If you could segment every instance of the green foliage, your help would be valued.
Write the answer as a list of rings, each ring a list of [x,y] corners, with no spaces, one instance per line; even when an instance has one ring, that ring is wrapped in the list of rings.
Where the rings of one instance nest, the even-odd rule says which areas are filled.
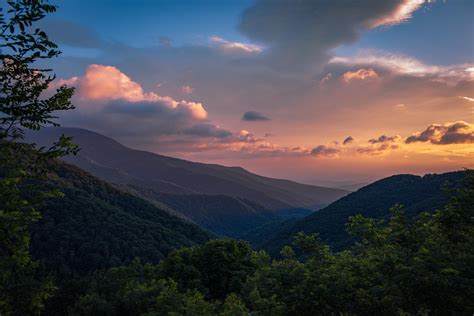
[[[225,236],[233,238],[238,238],[246,232],[262,225],[278,217],[267,209],[254,202],[241,198],[223,195],[219,195],[189,194],[185,195],[181,194],[173,194],[157,193],[148,195],[153,199],[163,203],[191,220],[201,226],[219,235]]]
[[[70,99],[75,89],[64,86],[57,89],[56,93],[46,99],[43,95],[55,78],[50,69],[40,69],[34,66],[37,60],[53,58],[60,54],[55,44],[49,40],[47,35],[38,28],[34,29],[33,24],[55,11],[56,7],[42,0],[27,0],[15,1],[11,0],[6,3],[10,6],[0,13],[0,58],[2,62],[0,70],[0,111],[2,115],[0,122],[0,139],[17,139],[23,137],[24,129],[30,129],[37,130],[46,124],[58,125],[54,121],[54,112],[60,110],[69,110],[73,108]]]
[[[383,220],[375,220],[358,215],[353,217],[348,224],[348,231],[356,235],[360,241],[351,249],[334,254],[328,252],[327,246],[321,245],[316,236],[308,236],[301,234],[296,238],[296,245],[304,252],[303,261],[294,259],[275,260],[268,268],[258,270],[245,286],[251,286],[247,291],[248,300],[255,310],[267,314],[268,306],[276,307],[269,302],[277,302],[283,306],[283,314],[313,315],[318,314],[429,314],[472,313],[474,309],[472,298],[474,294],[474,275],[471,268],[474,264],[474,181],[471,175],[466,181],[466,185],[455,194],[444,208],[433,213],[422,213],[416,221],[409,220],[399,205],[392,209],[392,217],[386,226]]]
[[[63,136],[50,149],[38,148],[33,145],[19,144],[23,139],[25,129],[37,130],[46,125],[59,125],[54,122],[56,111],[73,109],[70,99],[75,89],[64,86],[58,88],[55,93],[46,91],[55,77],[49,69],[36,68],[37,60],[53,58],[59,54],[55,44],[51,42],[43,31],[34,27],[34,23],[55,11],[56,7],[42,0],[20,0],[7,2],[0,14],[0,205],[0,314],[21,314],[36,313],[43,309],[45,300],[53,293],[54,287],[50,279],[41,279],[37,277],[36,265],[29,254],[30,238],[29,227],[41,217],[39,209],[48,198],[62,195],[56,190],[45,191],[33,184],[32,180],[45,173],[44,164],[50,159],[78,151],[77,147],[71,144],[70,138]]]
[[[220,315],[225,316],[241,316],[248,315],[249,312],[245,304],[236,294],[232,293],[231,292],[226,298],[222,306],[222,310],[220,314]]]
[[[83,276],[96,270],[129,264],[134,257],[139,257],[146,262],[157,263],[173,250],[184,247],[206,242],[211,236],[197,226],[169,214],[165,211],[144,200],[130,194],[123,192],[109,184],[96,178],[77,168],[62,162],[49,162],[47,179],[41,180],[41,188],[59,188],[65,195],[61,198],[50,199],[43,209],[42,219],[32,226],[32,253],[47,271],[52,272],[61,279]]]
[[[243,242],[231,240],[215,240],[202,245],[174,251],[158,265],[142,264],[136,260],[127,266],[114,268],[96,273],[88,287],[75,301],[73,313],[88,315],[259,315],[445,315],[453,314],[468,315],[474,313],[474,272],[474,177],[470,176],[464,187],[455,191],[445,207],[433,213],[423,213],[415,220],[409,220],[401,206],[392,207],[392,215],[388,222],[359,216],[352,217],[347,225],[348,231],[358,237],[358,243],[347,250],[333,254],[317,235],[296,234],[292,247],[288,246],[282,250],[286,258],[270,261],[266,253],[253,251]]]
[[[129,266],[113,268],[106,271],[98,272],[91,283],[88,292],[81,296],[68,311],[72,314],[83,315],[215,315],[236,316],[245,315],[247,310],[243,302],[234,294],[228,296],[225,302],[207,300],[203,294],[195,289],[179,290],[178,284],[173,280],[164,278],[160,271],[160,266],[147,264],[143,265],[139,260],[134,260]]]
[[[178,284],[180,289],[195,289],[205,294],[207,298],[214,299],[223,299],[230,293],[239,293],[248,275],[251,275],[266,259],[262,253],[255,253],[247,243],[243,241],[229,240],[214,240],[202,245],[178,250],[171,253],[160,265],[163,276],[174,279]]]
[[[371,184],[338,200],[325,208],[314,213],[300,220],[288,221],[268,227],[263,227],[264,234],[256,234],[262,240],[256,245],[266,250],[273,256],[277,256],[283,246],[291,244],[293,236],[302,231],[308,234],[318,233],[321,240],[328,244],[335,252],[348,248],[353,245],[357,238],[346,231],[345,226],[350,216],[361,215],[379,220],[387,220],[391,217],[390,208],[398,204],[403,205],[405,212],[410,219],[416,217],[422,212],[432,212],[442,207],[447,201],[447,196],[444,191],[447,183],[453,187],[457,187],[465,175],[464,171],[421,176],[407,175],[398,175],[386,178]]]

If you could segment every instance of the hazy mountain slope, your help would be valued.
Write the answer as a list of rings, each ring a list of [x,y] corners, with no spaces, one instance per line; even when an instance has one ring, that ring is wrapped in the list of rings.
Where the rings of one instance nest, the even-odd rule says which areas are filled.
[[[171,214],[195,223],[204,228],[218,235],[234,238],[239,238],[248,231],[274,220],[280,217],[262,206],[251,201],[226,195],[184,194],[174,194],[158,192],[150,188],[146,188],[133,185],[115,184],[122,190],[145,199],[160,208],[167,211]],[[300,215],[296,212],[295,216]]]
[[[197,163],[128,148],[113,140],[97,133],[81,129],[71,128],[54,129],[50,128],[29,135],[29,140],[42,144],[47,144],[58,138],[61,133],[74,137],[75,142],[81,146],[81,153],[75,157],[67,157],[66,160],[86,170],[103,179],[118,183],[132,184],[144,187],[149,187],[161,192],[184,194],[208,194],[216,195],[221,194],[244,198],[258,203],[271,210],[299,207],[308,207],[319,208],[332,202],[349,192],[342,190],[301,184],[287,180],[273,179],[256,175],[238,167],[228,167],[212,164]]]
[[[190,195],[160,194],[159,200],[192,220],[201,226],[217,234],[234,238],[238,238],[244,233],[271,221],[276,217],[266,209],[259,205],[250,201],[223,195]]]
[[[101,268],[129,263],[136,256],[147,262],[157,262],[173,249],[205,242],[210,239],[211,235],[196,225],[176,217],[144,200],[122,191],[103,181],[96,178],[74,166],[61,162],[51,163],[49,178],[41,184],[45,187],[59,188],[65,194],[64,198],[51,200],[42,210],[42,219],[33,227],[32,242],[32,251],[34,256],[51,271],[57,271],[62,275],[86,273]]]
[[[272,226],[268,226],[262,228],[267,234],[267,241],[259,245],[273,254],[277,254],[283,246],[290,243],[293,236],[298,232],[303,231],[307,233],[320,233],[321,239],[329,243],[334,249],[341,249],[354,242],[345,231],[345,225],[349,217],[357,214],[361,214],[368,217],[381,218],[387,218],[390,214],[389,209],[396,204],[403,204],[408,215],[413,216],[423,211],[432,211],[444,205],[446,200],[443,188],[446,183],[459,184],[465,173],[464,171],[441,174],[432,174],[421,177],[412,175],[397,175],[380,180],[362,188],[342,198],[325,208],[299,220],[289,221]],[[258,230],[252,232],[249,238],[264,237]]]

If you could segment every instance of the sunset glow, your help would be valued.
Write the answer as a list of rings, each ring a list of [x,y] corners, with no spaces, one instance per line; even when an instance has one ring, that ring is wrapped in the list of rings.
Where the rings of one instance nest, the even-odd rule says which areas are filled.
[[[290,7],[269,1],[243,1],[238,5],[218,6],[210,2],[191,10],[196,5],[182,0],[160,8],[160,0],[145,12],[126,1],[120,1],[122,9],[104,22],[96,18],[106,7],[102,4],[85,3],[69,0],[56,15],[45,20],[44,26],[65,49],[55,66],[58,72],[57,86],[67,84],[77,87],[74,103],[79,114],[61,116],[63,125],[88,128],[112,137],[131,147],[197,161],[240,166],[261,174],[319,184],[330,184],[336,181],[367,181],[397,173],[425,173],[474,168],[474,78],[473,21],[467,12],[474,12],[473,3],[468,1],[443,1],[402,0],[382,2],[373,5],[363,2],[356,7],[342,6],[340,2],[299,1]],[[61,34],[74,26],[75,34],[66,38]],[[133,37],[120,29],[125,28],[139,35]],[[186,7],[186,18],[176,19]],[[225,17],[227,22],[219,24],[220,17]],[[198,23],[204,14],[206,22]],[[83,16],[76,15],[80,8]],[[460,38],[455,44],[452,37]]]

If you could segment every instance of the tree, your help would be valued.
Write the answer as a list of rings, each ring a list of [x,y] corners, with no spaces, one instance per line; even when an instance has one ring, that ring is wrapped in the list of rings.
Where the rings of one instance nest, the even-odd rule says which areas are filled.
[[[451,192],[452,197],[447,205],[434,213],[424,213],[415,219],[408,218],[400,205],[393,207],[392,216],[387,222],[358,215],[351,218],[347,226],[348,231],[357,237],[358,243],[349,249],[333,254],[317,235],[296,234],[292,247],[286,246],[282,252],[285,258],[271,261],[265,253],[251,250],[245,242],[230,240],[214,240],[202,245],[174,251],[158,265],[141,264],[137,259],[129,265],[98,272],[93,276],[88,288],[75,300],[74,314],[143,315],[309,315],[471,315],[474,311],[474,272],[474,176],[467,177],[463,187]]]
[[[192,289],[196,289],[205,294],[207,298],[214,299],[225,299],[228,294],[240,292],[242,286],[246,280],[247,276],[251,275],[265,260],[265,256],[261,253],[255,253],[247,242],[232,240],[213,240],[205,244],[173,251],[169,256],[160,263],[161,272],[164,277],[174,279],[178,284],[179,290]]]
[[[70,101],[75,89],[61,86],[55,92],[47,91],[55,77],[50,70],[36,67],[38,60],[54,58],[60,54],[56,45],[48,39],[46,33],[34,27],[35,23],[57,9],[43,0],[6,1],[7,6],[0,14],[0,57],[1,61],[0,74],[0,314],[17,314],[34,313],[41,310],[45,299],[51,295],[53,287],[50,281],[40,281],[35,276],[35,264],[29,253],[30,225],[40,218],[39,208],[45,200],[53,196],[60,196],[59,191],[45,192],[34,184],[34,180],[46,171],[46,164],[49,159],[76,152],[78,148],[71,144],[71,139],[63,135],[50,149],[37,148],[32,144],[23,144],[25,129],[38,130],[47,125],[57,126],[55,112],[74,108]]]

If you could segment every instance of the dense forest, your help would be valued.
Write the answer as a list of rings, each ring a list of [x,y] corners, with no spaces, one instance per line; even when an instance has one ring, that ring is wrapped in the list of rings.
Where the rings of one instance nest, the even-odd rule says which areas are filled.
[[[422,181],[411,176],[402,176],[375,191],[380,182],[366,188],[303,220],[317,227],[314,232],[292,225],[278,256],[252,248],[247,241],[220,238],[181,217],[173,215],[167,207],[97,178],[78,168],[62,162],[59,158],[78,153],[80,149],[68,135],[61,135],[48,147],[39,147],[25,141],[25,130],[40,130],[47,126],[58,126],[55,112],[74,110],[71,99],[75,89],[65,85],[47,92],[55,77],[51,70],[38,68],[38,61],[59,56],[57,46],[34,24],[57,9],[46,0],[6,1],[6,10],[0,12],[1,67],[0,106],[0,315],[269,315],[472,315],[474,310],[474,173],[468,170],[449,175],[455,183],[442,196],[440,184],[446,180],[430,176]],[[245,170],[229,171],[235,177],[259,180],[257,188],[273,184],[272,192],[281,192],[283,186],[294,188],[297,184],[248,175]],[[186,212],[195,197],[182,201],[173,196],[163,197],[167,204]],[[334,237],[313,219],[334,214],[334,221],[322,222],[327,228],[334,224]],[[264,210],[244,199],[238,199],[251,212]],[[269,234],[273,227],[268,222],[263,231]],[[306,185],[305,197],[315,189]],[[437,186],[435,190],[429,184],[432,179]]]
[[[61,198],[50,199],[43,208],[42,219],[32,226],[32,253],[49,271],[53,269],[63,275],[79,275],[99,269],[130,263],[134,257],[139,257],[148,262],[157,262],[174,249],[208,241],[212,235],[196,225],[176,217],[137,197],[121,191],[75,167],[62,162],[57,161],[48,165],[47,179],[40,182],[42,187],[58,189],[65,195]]]
[[[446,189],[458,187],[467,173],[462,171],[440,174],[429,174],[424,176],[406,175],[396,175],[382,179],[364,187],[334,202],[328,206],[300,220],[289,220],[282,223],[275,222],[271,227],[264,226],[248,233],[245,238],[260,247],[265,249],[273,255],[277,255],[282,247],[291,243],[292,237],[302,231],[308,234],[318,233],[323,241],[327,243],[335,250],[341,250],[353,244],[355,239],[346,232],[345,226],[350,216],[361,214],[368,217],[379,219],[388,219],[390,215],[390,209],[397,204],[403,205],[408,218],[412,218],[423,212],[430,212],[440,208],[447,202]],[[263,239],[262,233],[266,233]]]
[[[342,251],[334,252],[316,235],[296,234],[291,246],[285,246],[281,252],[282,259],[273,259],[264,251],[253,250],[247,242],[234,240],[214,240],[201,245],[175,250],[157,264],[150,264],[136,258],[131,264],[98,271],[81,279],[63,281],[65,290],[60,290],[46,305],[47,314],[110,315],[321,315],[344,314],[407,314],[411,315],[428,314],[440,315],[453,314],[471,314],[474,310],[474,272],[472,268],[474,261],[474,177],[471,175],[463,181],[466,185],[453,191],[446,205],[433,213],[423,212],[414,221],[410,220],[402,206],[393,207],[389,221],[371,219],[360,215],[352,217],[346,226],[348,232],[359,240],[355,245]]]

